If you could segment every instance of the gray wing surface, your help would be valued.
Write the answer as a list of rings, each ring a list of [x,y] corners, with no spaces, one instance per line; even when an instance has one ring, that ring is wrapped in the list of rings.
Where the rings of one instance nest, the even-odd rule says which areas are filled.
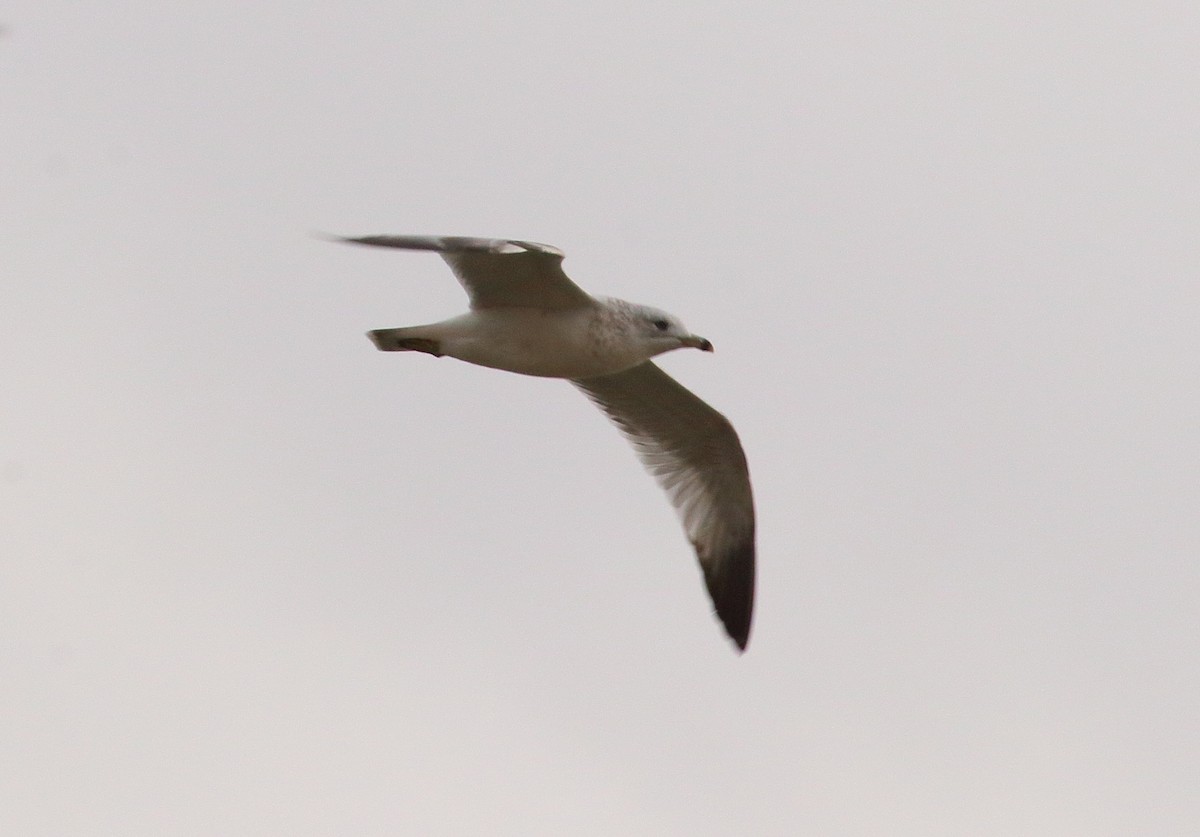
[[[743,651],[748,641],[752,619],[755,583],[755,519],[751,487],[745,455],[733,426],[723,416],[648,360],[622,373],[571,381],[611,418],[633,446],[643,465],[665,490],[698,557],[715,610],[731,638]]]
[[[460,237],[374,235],[361,237],[336,237],[340,241],[373,246],[412,250],[424,250],[438,252],[450,267],[468,295],[471,308],[524,307],[547,309],[566,309],[592,304],[592,298],[567,277],[560,266],[565,254],[556,248],[538,243],[512,240]]]

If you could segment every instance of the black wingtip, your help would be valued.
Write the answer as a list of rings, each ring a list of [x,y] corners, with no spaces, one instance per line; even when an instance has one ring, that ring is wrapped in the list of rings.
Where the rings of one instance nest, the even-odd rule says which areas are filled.
[[[314,231],[310,234],[315,238],[325,241],[336,243],[372,246],[388,246],[384,243],[388,236],[377,235],[367,236],[347,236],[319,231]]]
[[[379,236],[372,236],[358,237],[346,236],[320,231],[313,231],[309,234],[314,238],[323,241],[341,244],[379,246],[379,240],[385,237]]]
[[[712,562],[702,560],[706,585],[718,617],[740,653],[746,650],[752,626],[755,584],[755,545],[751,540]]]

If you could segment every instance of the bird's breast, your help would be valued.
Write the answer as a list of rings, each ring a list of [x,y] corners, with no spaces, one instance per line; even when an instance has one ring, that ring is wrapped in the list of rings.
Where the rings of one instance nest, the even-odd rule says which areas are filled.
[[[645,359],[622,349],[619,344],[597,338],[596,317],[591,309],[550,310],[519,308],[492,308],[474,311],[445,323],[446,332],[441,342],[444,353],[469,363],[531,376],[561,378],[583,378],[612,373],[635,365]]]

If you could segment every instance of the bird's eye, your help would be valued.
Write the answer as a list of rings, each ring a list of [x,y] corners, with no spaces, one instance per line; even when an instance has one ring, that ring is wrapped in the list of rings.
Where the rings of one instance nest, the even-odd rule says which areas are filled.
[[[652,320],[652,324],[659,332],[665,332],[669,329],[669,324],[666,320],[662,319],[658,319],[653,321]]]

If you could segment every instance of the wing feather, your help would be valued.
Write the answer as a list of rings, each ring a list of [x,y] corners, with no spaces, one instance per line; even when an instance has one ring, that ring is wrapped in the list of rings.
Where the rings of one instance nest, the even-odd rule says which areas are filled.
[[[552,246],[519,240],[455,237],[391,235],[372,235],[360,237],[335,237],[339,241],[373,246],[438,252],[450,267],[468,295],[472,309],[504,307],[526,307],[546,309],[566,309],[592,304],[592,298],[567,277],[560,266],[565,254]]]
[[[751,485],[744,452],[734,429],[726,418],[649,361],[623,372],[573,381],[612,421],[630,441],[645,468],[652,474],[667,494],[698,557],[716,613],[740,650],[746,648],[752,620],[755,582],[755,520]]]

